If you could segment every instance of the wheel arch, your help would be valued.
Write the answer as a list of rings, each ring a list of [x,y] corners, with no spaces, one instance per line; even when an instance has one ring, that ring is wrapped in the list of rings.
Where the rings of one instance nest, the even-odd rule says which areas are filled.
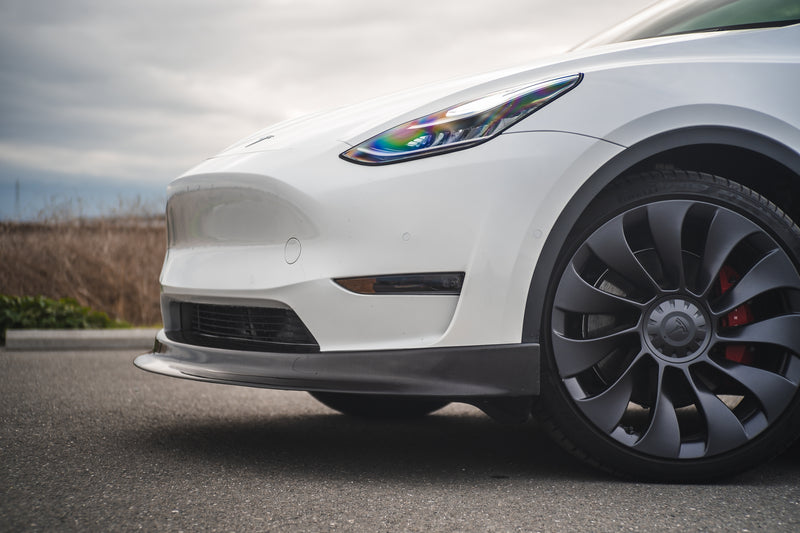
[[[602,166],[587,179],[562,211],[549,234],[537,261],[527,296],[521,342],[540,342],[541,324],[549,281],[562,248],[585,210],[602,190],[627,173],[669,167],[700,171],[723,176],[747,186],[774,202],[795,221],[800,220],[800,154],[782,143],[755,132],[729,127],[705,127],[701,126],[674,130],[658,134],[629,147]],[[766,171],[776,178],[768,181],[760,177]]]

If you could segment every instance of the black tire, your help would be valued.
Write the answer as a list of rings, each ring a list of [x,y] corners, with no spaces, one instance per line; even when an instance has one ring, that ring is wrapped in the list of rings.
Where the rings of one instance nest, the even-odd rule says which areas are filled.
[[[388,419],[406,419],[423,417],[447,405],[448,401],[436,399],[385,395],[374,395],[326,392],[308,392],[311,396],[326,406],[341,413],[352,416],[375,419],[379,418]]]
[[[542,328],[542,396],[535,413],[562,446],[587,462],[619,475],[653,481],[697,481],[735,474],[774,457],[789,446],[800,434],[800,285],[800,229],[779,208],[750,189],[722,178],[693,172],[673,171],[641,174],[624,178],[599,196],[587,210],[563,248],[548,289]]]

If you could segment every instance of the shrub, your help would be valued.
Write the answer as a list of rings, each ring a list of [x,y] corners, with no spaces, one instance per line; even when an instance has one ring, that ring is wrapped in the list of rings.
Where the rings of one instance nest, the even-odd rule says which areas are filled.
[[[41,328],[85,329],[90,328],[115,328],[130,327],[129,323],[119,320],[113,320],[105,313],[82,306],[73,298],[63,298],[55,300],[40,296],[16,296],[0,295],[0,341],[5,342],[5,331],[10,328],[20,328],[24,329]]]

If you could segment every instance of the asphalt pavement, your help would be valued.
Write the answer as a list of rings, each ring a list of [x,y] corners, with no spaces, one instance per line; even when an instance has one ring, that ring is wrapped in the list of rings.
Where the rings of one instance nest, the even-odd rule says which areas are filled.
[[[0,351],[0,531],[643,531],[800,531],[800,445],[761,468],[720,483],[705,485],[654,485],[617,480],[582,465],[560,451],[534,425],[506,426],[493,422],[472,407],[455,404],[417,422],[366,421],[335,414],[302,392],[273,391],[193,382],[144,373],[132,366],[135,351],[91,351],[77,352]]]

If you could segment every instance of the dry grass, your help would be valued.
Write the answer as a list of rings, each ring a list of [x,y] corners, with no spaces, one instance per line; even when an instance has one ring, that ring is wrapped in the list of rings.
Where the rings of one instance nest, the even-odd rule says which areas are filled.
[[[158,275],[163,261],[165,249],[165,223],[163,217],[139,217],[128,216],[113,218],[61,220],[28,223],[0,222],[0,294],[17,295],[40,295],[52,298],[73,297],[81,304],[108,313],[111,317],[125,320],[135,325],[155,325],[160,323]]]

